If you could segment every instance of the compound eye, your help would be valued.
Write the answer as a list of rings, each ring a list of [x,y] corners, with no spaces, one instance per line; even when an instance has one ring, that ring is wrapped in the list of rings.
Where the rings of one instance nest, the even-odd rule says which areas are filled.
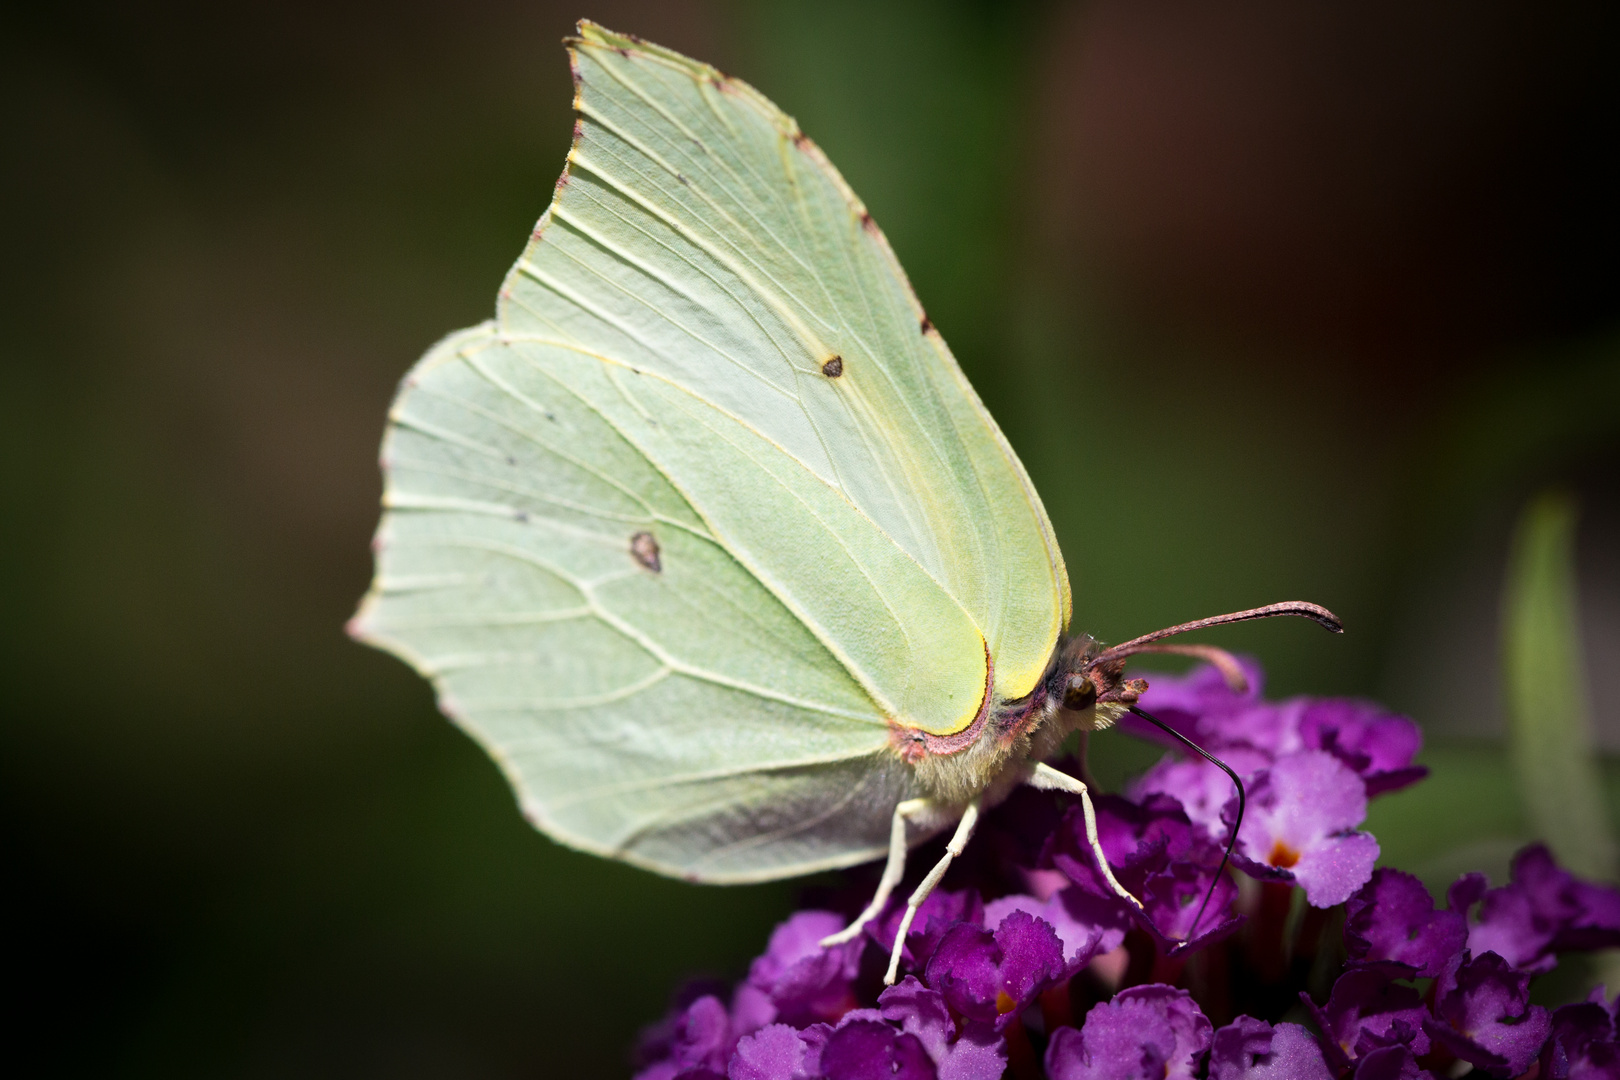
[[[1088,675],[1072,675],[1069,679],[1063,698],[1063,708],[1073,711],[1081,711],[1095,704],[1097,696],[1096,687]]]

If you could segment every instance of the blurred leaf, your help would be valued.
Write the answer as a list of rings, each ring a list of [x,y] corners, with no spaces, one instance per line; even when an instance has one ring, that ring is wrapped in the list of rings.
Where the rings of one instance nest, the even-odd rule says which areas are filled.
[[[1577,618],[1574,551],[1577,511],[1571,496],[1551,491],[1535,498],[1520,517],[1510,558],[1503,612],[1504,665],[1511,754],[1533,833],[1547,841],[1561,862],[1578,875],[1610,879],[1615,871],[1615,841],[1605,814],[1587,706]]]
[[[1418,875],[1435,895],[1440,897],[1460,873],[1484,870],[1497,885],[1505,882],[1511,854],[1529,840],[1521,800],[1515,797],[1513,775],[1508,756],[1500,745],[1473,740],[1429,740],[1417,760],[1432,769],[1429,779],[1371,802],[1365,827],[1378,838],[1381,850],[1379,865],[1395,867]]]

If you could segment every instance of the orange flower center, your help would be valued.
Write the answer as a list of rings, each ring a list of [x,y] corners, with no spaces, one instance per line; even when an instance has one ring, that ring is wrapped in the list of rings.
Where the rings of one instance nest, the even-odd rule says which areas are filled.
[[[1266,862],[1273,866],[1285,869],[1290,868],[1298,862],[1301,856],[1300,852],[1292,848],[1281,840],[1276,840]]]
[[[996,1006],[998,1014],[1004,1014],[1013,1010],[1016,1005],[1016,1001],[1004,991],[998,991],[996,1002]]]

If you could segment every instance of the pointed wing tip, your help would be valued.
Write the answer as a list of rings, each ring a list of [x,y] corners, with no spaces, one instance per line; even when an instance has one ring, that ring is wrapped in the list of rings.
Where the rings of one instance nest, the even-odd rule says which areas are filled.
[[[575,34],[564,38],[565,44],[571,45],[591,43],[602,43],[611,38],[629,36],[617,34],[599,23],[587,18],[581,18],[575,24]]]
[[[634,59],[662,61],[683,69],[695,78],[707,78],[726,86],[734,85],[735,81],[711,65],[631,33],[613,31],[589,19],[580,19],[576,25],[576,33],[562,39],[570,54],[570,62],[577,90],[582,80],[578,59],[578,51],[582,49],[601,50],[617,53],[625,60]],[[579,100],[576,92],[576,110]]]
[[[664,52],[668,51],[634,34],[614,31],[589,19],[580,19],[576,24],[575,33],[563,39],[565,45],[571,49],[582,46],[606,47],[627,55],[629,49]]]

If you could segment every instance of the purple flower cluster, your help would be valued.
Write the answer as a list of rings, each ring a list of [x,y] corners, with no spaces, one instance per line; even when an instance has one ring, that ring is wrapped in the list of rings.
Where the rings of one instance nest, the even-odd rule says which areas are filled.
[[[666,1020],[643,1035],[639,1080],[993,1080],[1004,1076],[1058,1080],[1412,1080],[1457,1075],[1469,1065],[1489,1076],[1565,1080],[1620,1076],[1618,1010],[1599,987],[1589,1000],[1550,1011],[1528,1000],[1531,978],[1554,967],[1560,952],[1620,946],[1620,891],[1575,879],[1537,845],[1516,857],[1510,882],[1493,890],[1479,873],[1459,878],[1440,909],[1418,878],[1390,868],[1375,869],[1377,841],[1360,830],[1369,798],[1421,779],[1416,726],[1369,704],[1336,700],[1263,701],[1256,688],[1234,693],[1212,668],[1154,680],[1143,705],[1239,770],[1252,794],[1232,860],[1243,874],[1220,873],[1220,855],[1237,809],[1227,776],[1203,761],[1169,756],[1121,796],[1097,799],[1099,838],[1113,873],[1144,904],[1140,912],[1119,900],[1101,877],[1076,807],[1063,812],[1051,794],[1024,790],[988,816],[976,846],[920,910],[903,943],[901,982],[884,988],[880,976],[901,922],[898,902],[848,944],[824,950],[818,943],[848,918],[833,910],[803,910],[779,926],[743,982],[728,992],[687,992]],[[854,909],[860,889],[833,905]]]
[[[1426,775],[1427,770],[1411,763],[1422,742],[1415,724],[1369,703],[1340,699],[1297,698],[1274,703],[1261,699],[1262,673],[1253,662],[1245,662],[1248,689],[1234,692],[1214,667],[1196,668],[1187,678],[1153,678],[1141,703],[1146,710],[1229,764],[1243,778],[1251,797],[1233,857],[1254,878],[1298,883],[1313,906],[1328,907],[1341,903],[1365,881],[1380,851],[1374,837],[1355,828],[1365,819],[1368,798],[1407,786]],[[1131,794],[1138,802],[1155,793],[1174,799],[1211,843],[1225,840],[1237,807],[1230,779],[1206,760],[1167,757],[1132,786]],[[1157,740],[1160,733],[1134,717],[1127,717],[1123,729]]]

